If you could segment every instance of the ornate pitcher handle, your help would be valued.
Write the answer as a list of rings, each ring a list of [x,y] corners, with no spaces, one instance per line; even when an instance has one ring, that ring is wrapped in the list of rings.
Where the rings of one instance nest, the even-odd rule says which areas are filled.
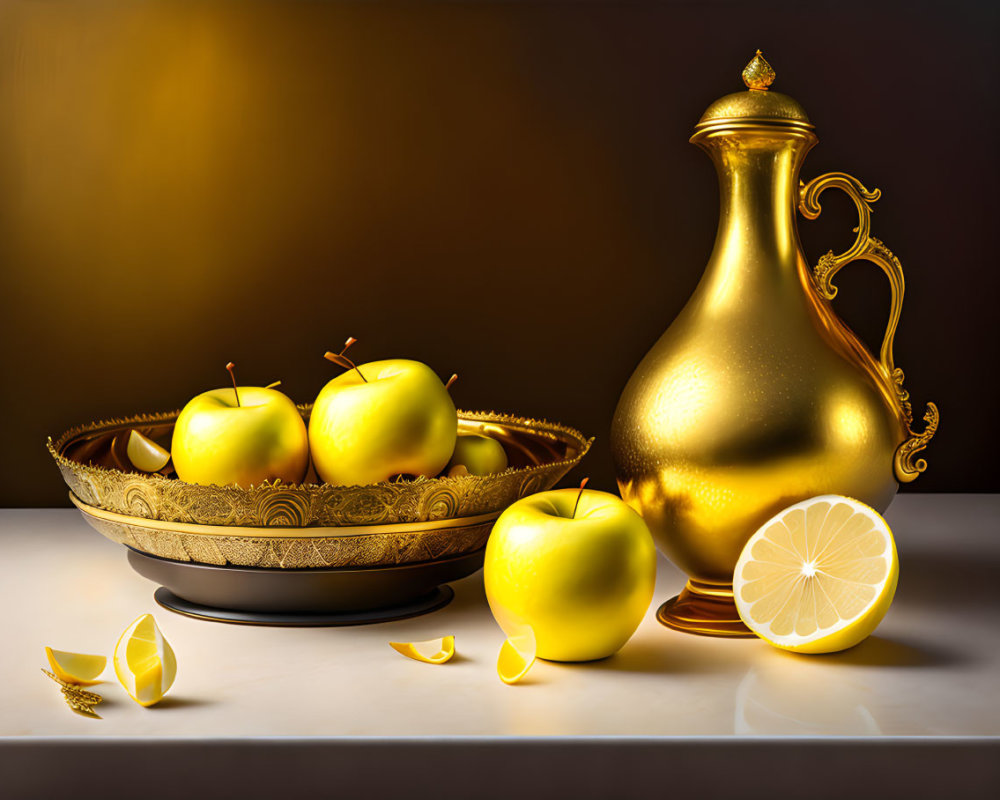
[[[834,254],[832,250],[821,257],[813,272],[816,287],[823,297],[831,301],[838,292],[832,281],[837,272],[848,263],[860,259],[867,260],[879,266],[889,279],[891,290],[891,308],[879,358],[886,379],[894,389],[903,412],[909,436],[897,449],[894,456],[895,475],[900,482],[910,482],[926,469],[928,463],[922,458],[915,458],[916,454],[925,448],[937,430],[940,415],[935,404],[929,401],[924,417],[925,425],[923,431],[915,432],[909,395],[903,386],[904,372],[893,364],[893,341],[901,313],[904,290],[904,276],[900,262],[882,242],[870,235],[871,204],[882,196],[878,189],[870,191],[855,178],[845,173],[835,172],[819,176],[806,184],[800,184],[799,210],[808,220],[816,219],[821,212],[819,197],[827,188],[838,188],[845,192],[855,204],[859,215],[859,226],[854,229],[858,235],[853,245],[842,254]]]

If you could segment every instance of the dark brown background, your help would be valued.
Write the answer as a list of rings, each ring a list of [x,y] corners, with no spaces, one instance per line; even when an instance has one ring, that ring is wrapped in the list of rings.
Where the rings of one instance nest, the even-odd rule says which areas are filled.
[[[309,401],[335,370],[320,355],[354,334],[358,358],[413,357],[462,377],[453,391],[461,407],[505,410],[561,420],[599,437],[584,469],[598,486],[613,487],[607,429],[619,391],[642,355],[669,323],[694,287],[711,248],[717,216],[715,176],[707,158],[685,141],[703,109],[718,96],[741,88],[740,69],[759,46],[779,73],[776,87],[804,103],[821,135],[803,175],[842,169],[883,190],[873,230],[901,257],[909,284],[895,350],[917,408],[932,398],[941,407],[942,427],[927,456],[931,467],[911,491],[1000,491],[992,427],[997,379],[997,10],[987,3],[758,3],[416,3],[381,5],[302,2],[0,3],[0,339],[4,466],[0,506],[66,505],[65,490],[43,447],[45,436],[85,420],[180,407],[191,395],[225,382],[224,363],[234,359],[244,384],[281,379],[292,398]],[[879,342],[888,304],[888,287],[875,267],[859,265],[843,273],[838,309],[871,343]],[[848,201],[826,197],[824,218],[801,226],[809,256],[849,244],[854,223]]]

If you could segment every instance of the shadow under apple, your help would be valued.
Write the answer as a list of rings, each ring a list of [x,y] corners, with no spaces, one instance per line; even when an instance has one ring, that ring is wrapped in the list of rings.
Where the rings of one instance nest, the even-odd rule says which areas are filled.
[[[619,652],[608,658],[583,664],[598,669],[651,674],[719,674],[740,672],[745,669],[748,657],[748,645],[753,645],[755,640],[746,639],[732,640],[711,639],[664,630],[662,637],[633,638]]]

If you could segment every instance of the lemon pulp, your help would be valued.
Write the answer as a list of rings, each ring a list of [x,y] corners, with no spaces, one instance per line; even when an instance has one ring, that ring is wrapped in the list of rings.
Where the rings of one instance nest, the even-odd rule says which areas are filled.
[[[46,656],[53,674],[65,682],[80,685],[92,685],[100,682],[99,677],[106,667],[107,657],[99,655],[91,655],[55,650],[49,647],[45,647]]]
[[[753,632],[777,647],[807,653],[836,652],[856,645],[873,632],[890,607],[898,579],[897,553],[891,532],[883,517],[861,502],[845,497],[826,494],[789,507],[764,524],[748,541],[734,571],[734,596],[741,619]]]
[[[150,706],[161,700],[172,684],[176,675],[176,658],[168,642],[164,639],[151,614],[145,614],[134,621],[121,636],[115,648],[114,663],[116,675],[130,697],[142,706]]]
[[[138,469],[145,472],[156,472],[163,468],[170,461],[170,452],[136,430],[131,429],[127,445],[127,455],[132,464]]]
[[[528,673],[536,658],[536,641],[533,630],[526,626],[522,630],[505,640],[502,645],[498,655],[497,668],[498,675],[505,684],[513,684],[518,682]]]

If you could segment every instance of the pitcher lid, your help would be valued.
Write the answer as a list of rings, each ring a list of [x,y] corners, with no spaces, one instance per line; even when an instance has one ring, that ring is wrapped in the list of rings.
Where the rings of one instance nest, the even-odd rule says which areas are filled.
[[[727,95],[713,102],[703,114],[696,128],[714,127],[730,122],[754,122],[799,128],[812,126],[804,109],[795,99],[781,93],[770,91],[769,87],[777,75],[758,49],[756,54],[743,70],[742,76],[748,90]]]

